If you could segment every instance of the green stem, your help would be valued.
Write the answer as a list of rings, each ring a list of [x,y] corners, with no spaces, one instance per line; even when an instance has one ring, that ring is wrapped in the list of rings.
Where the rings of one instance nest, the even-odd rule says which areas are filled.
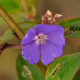
[[[42,64],[41,60],[40,59],[39,62],[37,64],[38,68],[39,67],[45,77],[46,70],[47,70],[46,66]]]
[[[21,41],[23,39],[24,35],[23,31],[19,28],[17,24],[12,18],[0,4],[0,14],[3,18],[9,25],[14,31],[16,34],[20,39]]]

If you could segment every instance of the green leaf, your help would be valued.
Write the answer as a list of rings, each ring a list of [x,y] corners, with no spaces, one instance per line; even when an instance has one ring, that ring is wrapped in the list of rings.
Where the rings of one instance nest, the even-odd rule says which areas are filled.
[[[74,80],[80,80],[80,71],[79,69],[73,79]]]
[[[80,29],[80,17],[74,17],[76,18],[71,18],[63,20],[56,24],[59,25],[60,25],[64,28],[69,28],[68,32],[69,31],[73,31],[71,34],[67,35],[64,36],[67,38],[80,38],[80,31],[79,33]]]
[[[80,32],[73,32],[69,35],[65,35],[65,38],[76,38],[80,39]]]
[[[80,17],[71,18],[63,20],[58,23],[57,23],[57,25],[61,25],[63,28],[69,27],[70,28],[70,30],[80,30]],[[73,27],[74,27],[74,28]],[[73,28],[73,29],[72,28]]]
[[[18,55],[16,62],[16,67],[17,73],[19,80],[45,80],[45,79],[38,67],[36,65],[32,65],[27,62],[29,61],[24,60],[22,57],[22,55]]]
[[[17,39],[18,38],[14,35],[14,31],[10,28],[8,28],[1,37],[0,40],[0,44],[2,44],[8,41],[13,39]],[[18,24],[19,26],[25,34],[27,33],[30,28],[34,28],[34,26],[38,23],[25,22],[27,23],[22,23]]]
[[[80,31],[80,21],[77,21],[77,22],[70,25],[69,30],[72,31]]]
[[[80,53],[76,53],[78,54],[75,54],[63,56],[59,58],[54,61],[53,62],[49,67],[46,73],[46,80],[71,80],[73,77],[75,73],[79,67],[80,63]]]
[[[15,37],[14,32],[12,29],[13,28],[8,28],[1,37],[0,40],[0,44],[2,44],[8,41],[9,40],[16,39],[16,35]]]
[[[0,4],[7,12],[12,13],[20,9],[21,9],[21,5],[19,1],[20,0],[0,0]]]

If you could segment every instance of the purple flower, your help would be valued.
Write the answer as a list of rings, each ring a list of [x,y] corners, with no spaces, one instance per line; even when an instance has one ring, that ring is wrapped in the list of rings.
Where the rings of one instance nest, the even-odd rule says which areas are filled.
[[[47,65],[52,62],[54,58],[57,58],[61,56],[63,51],[62,49],[64,44],[65,45],[64,31],[62,27],[59,25],[53,25],[39,24],[41,25],[36,25],[34,26],[35,30],[31,28],[25,36],[22,41],[21,45],[23,45],[22,53],[23,57],[25,60],[29,60],[30,65],[31,64],[35,64],[38,63],[40,55],[41,55],[41,60],[44,65]]]

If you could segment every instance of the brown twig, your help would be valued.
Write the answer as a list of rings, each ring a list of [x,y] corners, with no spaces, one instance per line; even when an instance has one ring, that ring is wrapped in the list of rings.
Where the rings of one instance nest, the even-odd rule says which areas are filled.
[[[5,48],[10,48],[21,49],[21,45],[17,45],[4,43],[5,44],[0,45],[0,56],[2,52]]]
[[[22,40],[24,36],[24,32],[21,30],[17,24],[12,18],[0,4],[0,14],[2,17],[9,25],[14,31],[16,34],[20,39],[21,40]]]

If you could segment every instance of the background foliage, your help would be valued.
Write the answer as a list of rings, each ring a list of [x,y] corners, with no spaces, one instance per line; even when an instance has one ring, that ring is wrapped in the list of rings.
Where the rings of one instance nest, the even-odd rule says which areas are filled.
[[[76,53],[69,55],[63,56],[59,58],[54,61],[53,62],[51,65],[44,66],[41,62],[38,63],[38,67],[37,65],[32,65],[27,62],[29,61],[24,60],[20,54],[21,54],[21,48],[19,48],[20,46],[21,40],[20,42],[19,36],[17,36],[15,35],[15,31],[7,24],[6,23],[0,15],[0,32],[1,36],[0,41],[0,52],[1,56],[0,61],[0,80],[33,80],[45,80],[46,77],[46,80],[72,80],[70,79],[76,80],[80,80],[80,72],[79,68],[80,62],[80,53]],[[34,27],[34,25],[41,23],[39,16],[37,13],[38,10],[36,6],[37,2],[37,0],[0,0],[0,4],[9,14],[18,25],[21,30],[26,34],[29,29]],[[55,23],[55,25],[57,24],[62,26],[64,28],[65,32],[65,37],[69,43],[70,38],[77,38],[73,43],[78,39],[80,44],[80,41],[79,39],[80,37],[80,17],[73,17],[75,18],[71,18],[65,19],[59,22]],[[68,47],[66,46],[64,50],[64,51],[63,55],[68,52],[71,53],[68,51]],[[80,48],[76,47],[77,49],[73,52],[78,52]],[[74,49],[71,46],[71,44],[69,45],[70,49]],[[58,9],[58,11],[53,12],[61,13]],[[60,7],[56,4],[58,7],[58,8]],[[77,43],[76,45],[73,47],[77,46]],[[13,75],[13,71],[14,69],[14,73]],[[7,45],[3,44],[6,43]],[[43,13],[45,11],[44,9]],[[80,46],[80,45],[79,43],[78,45]],[[38,13],[40,14],[39,11]],[[66,44],[67,46],[67,41]],[[55,9],[57,10],[57,8]],[[12,63],[11,61],[12,59]],[[16,62],[16,66],[15,64]],[[13,65],[14,63],[14,67]],[[44,76],[45,74],[45,78]],[[39,0],[38,1],[39,3]],[[47,3],[47,0],[46,1]],[[42,10],[41,11],[42,13]],[[9,44],[11,45],[8,45]],[[5,49],[6,48],[8,49]]]

